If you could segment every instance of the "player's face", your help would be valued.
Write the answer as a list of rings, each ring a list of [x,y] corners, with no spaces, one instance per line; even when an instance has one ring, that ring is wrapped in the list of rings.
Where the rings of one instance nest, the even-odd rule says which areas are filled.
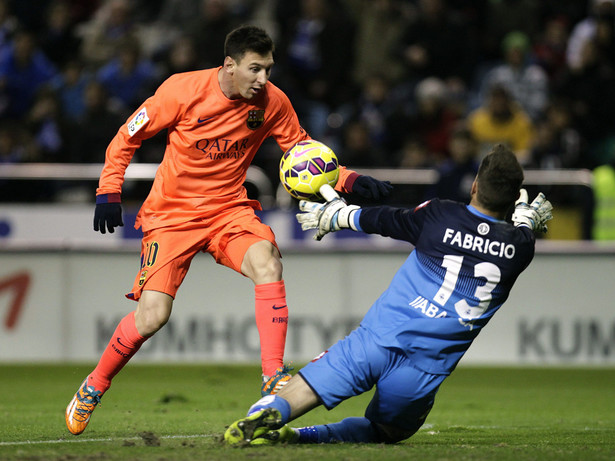
[[[238,61],[232,60],[234,65],[232,75],[235,93],[241,97],[247,99],[252,99],[262,90],[269,79],[274,62],[272,54],[261,55],[254,52],[248,52]]]

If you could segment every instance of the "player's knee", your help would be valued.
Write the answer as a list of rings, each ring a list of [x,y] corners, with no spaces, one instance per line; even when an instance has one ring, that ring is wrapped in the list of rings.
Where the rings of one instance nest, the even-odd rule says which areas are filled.
[[[273,255],[267,259],[255,270],[259,275],[261,279],[265,279],[271,282],[281,280],[282,276],[282,264],[279,258],[275,257]]]
[[[413,435],[419,429],[410,429],[398,428],[391,426],[376,423],[374,425],[377,431],[379,442],[382,443],[393,444],[407,439]]]
[[[243,271],[255,284],[270,283],[278,281],[282,279],[283,266],[278,254],[268,253],[261,253],[256,257],[252,257],[244,263]]]
[[[143,336],[151,336],[163,327],[168,321],[170,317],[171,309],[166,303],[154,302],[150,301],[148,302],[140,303],[135,313],[135,321],[138,332]]]

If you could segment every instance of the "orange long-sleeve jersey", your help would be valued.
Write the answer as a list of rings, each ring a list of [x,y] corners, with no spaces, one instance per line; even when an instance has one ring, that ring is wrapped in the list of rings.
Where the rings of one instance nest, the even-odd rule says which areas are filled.
[[[153,136],[163,129],[168,129],[167,144],[164,156],[155,176],[152,188],[138,214],[135,226],[145,231],[216,214],[238,203],[248,203],[256,209],[261,209],[258,202],[249,200],[243,184],[250,164],[264,140],[272,136],[284,152],[299,141],[310,138],[300,124],[290,101],[282,91],[270,82],[253,100],[229,99],[222,92],[217,78],[220,67],[204,70],[175,74],[165,81],[122,126],[107,148],[105,164],[100,179],[96,195],[121,193],[125,171],[135,152],[144,140]],[[341,166],[337,190],[347,192],[356,173]]]

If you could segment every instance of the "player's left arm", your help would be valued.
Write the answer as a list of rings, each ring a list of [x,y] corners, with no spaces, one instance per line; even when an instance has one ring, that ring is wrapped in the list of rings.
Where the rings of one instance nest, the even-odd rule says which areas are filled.
[[[121,194],[126,170],[132,159],[135,152],[141,145],[143,140],[150,138],[163,129],[172,125],[181,114],[178,96],[183,94],[185,90],[176,81],[177,77],[171,77],[161,85],[154,95],[147,99],[127,120],[120,128],[106,149],[105,161],[96,192],[96,203],[93,226],[94,230],[105,234],[107,229],[112,234],[115,227],[123,226],[121,199]]]
[[[362,175],[341,165],[340,168],[340,176],[336,185],[335,190],[346,193],[354,193],[364,198],[369,199],[380,200],[389,195],[393,187],[390,181],[381,181],[373,177],[366,175]]]

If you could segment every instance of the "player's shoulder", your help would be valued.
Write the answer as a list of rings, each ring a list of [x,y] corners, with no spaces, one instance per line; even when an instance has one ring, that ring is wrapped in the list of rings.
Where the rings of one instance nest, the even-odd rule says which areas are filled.
[[[173,94],[177,97],[201,94],[212,86],[212,79],[214,79],[216,74],[216,68],[212,69],[208,69],[191,71],[176,73],[171,75],[164,81],[160,87],[165,93]]]
[[[216,76],[217,72],[217,68],[209,68],[211,69],[206,69],[182,72],[180,72],[173,74],[168,77],[167,81],[173,84],[185,84],[187,83],[195,85],[195,84],[208,85],[210,84],[210,80]]]
[[[289,98],[283,90],[278,87],[270,81],[268,81],[266,86],[267,104],[271,106],[283,108],[285,107],[292,108],[292,104]]]
[[[439,214],[447,214],[453,211],[462,210],[465,208],[465,205],[460,202],[455,201],[446,199],[433,198],[428,200],[427,200],[415,207],[414,211],[417,212],[422,211]]]

